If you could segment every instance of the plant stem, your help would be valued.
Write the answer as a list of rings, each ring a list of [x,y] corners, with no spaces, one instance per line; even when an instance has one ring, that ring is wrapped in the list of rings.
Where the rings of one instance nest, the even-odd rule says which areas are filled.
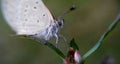
[[[48,42],[46,43],[45,44],[45,45],[52,49],[54,51],[63,59],[66,57],[62,52],[61,50],[56,47],[52,44]]]
[[[106,32],[104,32],[100,39],[98,41],[88,52],[83,55],[83,61],[85,61],[85,59],[95,52],[98,48],[99,49],[102,43],[105,39],[113,30],[117,25],[119,23],[120,19],[120,13],[117,17],[108,28]]]

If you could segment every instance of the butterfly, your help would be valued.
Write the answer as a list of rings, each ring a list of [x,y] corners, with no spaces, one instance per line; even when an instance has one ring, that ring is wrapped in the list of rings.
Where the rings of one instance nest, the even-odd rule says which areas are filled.
[[[55,37],[56,39],[56,44],[58,43],[59,39],[59,32],[60,28],[64,25],[63,19],[61,16],[60,19],[54,19],[54,18],[49,10],[45,5],[42,0],[3,0],[1,1],[2,3],[2,8],[3,16],[4,16],[6,21],[11,28],[16,32],[16,35],[22,35],[29,36],[39,41],[42,41],[44,44],[46,40],[47,41],[51,38]]]

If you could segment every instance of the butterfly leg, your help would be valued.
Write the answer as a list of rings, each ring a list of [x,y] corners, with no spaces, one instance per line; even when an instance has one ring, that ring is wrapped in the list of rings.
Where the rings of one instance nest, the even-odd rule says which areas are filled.
[[[59,38],[58,34],[55,34],[56,42],[56,47],[58,47],[59,39]]]

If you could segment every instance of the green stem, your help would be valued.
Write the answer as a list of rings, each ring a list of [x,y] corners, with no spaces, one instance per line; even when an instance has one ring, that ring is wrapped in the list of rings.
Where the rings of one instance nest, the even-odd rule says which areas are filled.
[[[59,49],[52,44],[48,42],[46,43],[45,44],[45,45],[52,49],[54,51],[63,59],[66,57],[62,52],[63,51],[59,51],[61,50]]]
[[[86,61],[84,60],[98,49],[100,48],[98,47],[100,47],[102,43],[105,39],[111,32],[111,30],[112,32],[115,27],[116,27],[120,20],[120,13],[113,23],[109,26],[107,30],[101,37],[98,41],[88,52],[83,55],[83,61]]]

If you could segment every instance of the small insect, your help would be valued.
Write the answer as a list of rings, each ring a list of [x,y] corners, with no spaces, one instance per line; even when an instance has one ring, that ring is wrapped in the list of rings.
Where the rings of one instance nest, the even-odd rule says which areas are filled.
[[[63,26],[64,22],[63,24],[63,20],[62,16],[58,17],[61,19],[54,19],[52,15],[48,9],[44,4],[42,0],[4,0],[0,1],[2,2],[2,8],[3,16],[5,17],[6,21],[11,28],[15,31],[17,35],[22,35],[29,36],[39,41],[42,41],[42,43],[45,43],[46,40],[47,42],[50,38],[55,37],[56,39],[56,44],[58,43],[59,37],[59,29]]]

